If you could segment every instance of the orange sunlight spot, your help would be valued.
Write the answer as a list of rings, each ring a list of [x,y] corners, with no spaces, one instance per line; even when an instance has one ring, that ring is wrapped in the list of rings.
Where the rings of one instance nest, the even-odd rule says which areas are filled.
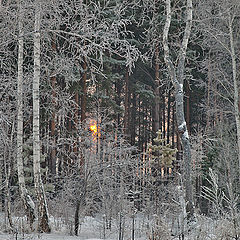
[[[96,121],[91,120],[89,128],[92,133],[93,138],[95,141],[97,136],[98,138],[101,134],[100,133],[100,127],[98,126],[97,125]]]
[[[90,125],[90,129],[95,135],[97,132],[97,127],[94,123],[94,125]]]

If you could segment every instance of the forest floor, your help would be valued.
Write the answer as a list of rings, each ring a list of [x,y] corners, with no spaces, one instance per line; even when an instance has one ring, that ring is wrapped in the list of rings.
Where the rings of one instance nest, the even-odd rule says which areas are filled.
[[[9,235],[3,234],[4,235],[0,235],[0,240],[35,240],[70,240],[103,240],[99,238],[83,238],[79,236],[71,236],[56,234],[41,234],[40,236],[34,235],[26,235],[24,236],[20,235],[16,238],[17,237],[13,235]],[[115,240],[116,239],[112,239],[111,240]],[[106,240],[110,240],[110,239],[108,239]]]
[[[4,222],[4,218],[1,218],[0,227],[0,240],[62,240],[103,240],[101,239],[110,240],[114,240],[119,239],[119,227],[117,221],[113,221],[111,231],[107,229],[104,230],[104,224],[101,218],[97,217],[95,218],[89,217],[85,217],[81,222],[78,236],[72,236],[73,228],[73,224],[70,222],[67,223],[61,219],[51,218],[52,234],[39,233],[35,233],[29,234],[23,233],[22,229],[26,227],[24,222],[21,218],[16,219],[14,218],[15,225],[17,226],[18,232],[12,233],[6,233],[3,226]],[[142,219],[138,218],[135,221],[135,240],[146,240],[146,235],[144,231],[144,227],[142,225]],[[132,229],[131,222],[132,218],[124,222],[124,239],[131,239]]]
[[[130,217],[125,217],[121,224],[120,223],[119,219],[112,220],[111,225],[111,230],[106,228],[106,221],[103,220],[103,216],[97,216],[93,217],[87,216],[81,219],[81,222],[78,236],[73,236],[74,227],[74,223],[73,219],[63,218],[57,218],[51,217],[50,222],[52,230],[52,234],[38,233],[26,234],[27,226],[25,219],[19,217],[19,218],[14,217],[13,221],[15,228],[15,233],[6,233],[6,227],[5,225],[6,221],[3,214],[0,213],[0,240],[104,240],[115,240],[119,239],[119,235],[120,225],[124,232],[123,240],[132,240],[133,219]],[[228,219],[214,220],[205,216],[199,215],[195,222],[187,226],[184,232],[184,240],[210,240],[229,239],[225,236],[230,236],[235,232],[231,223]],[[163,221],[157,222],[154,219],[154,215],[148,216],[141,214],[137,214],[134,219],[134,240],[142,240],[155,239],[149,236],[157,234],[164,240],[177,240],[181,234],[179,229],[177,229],[177,225],[172,222],[171,219],[167,218]]]

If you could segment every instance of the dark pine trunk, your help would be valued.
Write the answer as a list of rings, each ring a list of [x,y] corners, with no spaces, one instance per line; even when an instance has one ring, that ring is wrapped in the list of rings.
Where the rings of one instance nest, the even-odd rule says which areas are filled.
[[[51,81],[52,93],[52,105],[53,109],[52,113],[52,117],[50,125],[50,132],[52,141],[52,145],[51,149],[50,156],[49,168],[52,175],[53,176],[55,176],[56,172],[56,118],[55,120],[56,116],[56,76],[52,76],[50,80]],[[56,41],[55,37],[54,37],[51,44],[52,45],[52,49],[55,56],[56,50]]]
[[[126,69],[125,82],[125,100],[124,104],[125,108],[124,117],[124,132],[128,140],[129,136],[129,131],[130,115],[130,104],[129,87],[129,76],[128,69]]]

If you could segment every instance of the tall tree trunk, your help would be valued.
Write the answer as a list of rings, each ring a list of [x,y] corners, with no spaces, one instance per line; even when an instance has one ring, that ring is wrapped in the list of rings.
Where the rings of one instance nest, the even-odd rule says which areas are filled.
[[[154,99],[153,116],[153,132],[155,136],[153,137],[156,137],[156,133],[159,129],[159,125],[160,107],[159,100],[160,102],[160,97],[159,90],[160,92],[159,86],[160,88],[159,65],[159,49],[157,45],[155,53],[155,86],[154,93],[155,97]]]
[[[73,146],[74,157],[77,159],[78,149],[78,127],[79,111],[79,93],[78,84],[76,84],[77,89],[76,90],[74,98],[75,102],[74,120],[74,133],[75,131],[74,138],[75,138]]]
[[[141,107],[140,96],[138,96],[138,149],[140,149],[141,145]]]
[[[128,68],[126,69],[125,84],[125,100],[124,104],[125,108],[124,115],[124,132],[127,138],[130,136],[128,136],[129,134],[129,123],[130,117],[129,115],[130,111],[129,113],[130,108],[129,93],[129,77]]]
[[[162,132],[162,136],[164,140],[163,143],[165,146],[166,134],[166,114],[165,116],[166,108],[166,99],[163,93],[162,100],[163,98],[162,107],[163,107],[162,110],[162,130],[163,128]]]
[[[52,93],[52,105],[53,109],[51,123],[50,128],[52,141],[52,145],[50,155],[50,162],[49,167],[52,175],[54,176],[56,173],[56,108],[55,110],[56,106],[56,76],[52,76],[50,80],[51,81]],[[56,53],[56,36],[54,36],[51,43],[52,49],[54,53],[54,57]]]
[[[171,114],[170,115],[171,111],[171,91],[169,88],[168,95],[168,103],[167,118],[167,144],[171,143],[170,142],[170,128]]]
[[[175,148],[176,145],[175,140],[175,105],[173,105],[172,108],[172,148]]]
[[[186,123],[189,134],[190,134],[190,88],[189,83],[190,82],[186,81]]]
[[[9,184],[10,184],[11,167],[9,163],[8,164],[7,159],[9,160],[9,150],[5,145],[4,154],[4,167],[5,183],[4,190],[5,199],[4,197],[5,203],[5,208],[4,206],[5,211],[6,223],[6,230],[8,225],[8,223],[12,231],[14,228],[13,222],[12,220],[11,203],[11,199],[10,188]]]
[[[209,55],[208,62],[208,80],[207,95],[207,107],[206,116],[207,114],[206,119],[206,131],[208,131],[210,127],[210,93],[211,89],[212,75],[211,60]]]
[[[81,99],[81,122],[83,122],[86,118],[86,106],[87,90],[86,82],[87,74],[87,66],[86,61],[84,58],[83,67],[83,73],[81,81],[82,92]]]
[[[87,64],[85,59],[84,57],[83,66],[83,72],[81,80],[82,95],[81,96],[81,121],[82,123],[85,121],[86,117],[86,107],[87,89],[86,83],[87,73]],[[82,201],[81,197],[79,197],[76,201],[75,215],[74,218],[74,233],[77,237],[78,234],[79,228],[79,217],[80,205]],[[80,153],[80,172],[82,179],[84,176],[84,167],[85,161],[84,157],[82,153]],[[75,94],[75,99],[77,103],[78,100],[78,96],[77,99]],[[75,119],[78,118],[78,117],[75,112]],[[96,136],[97,140],[99,140],[98,137],[98,133]],[[76,122],[75,123],[76,125]],[[98,128],[98,125],[97,126]],[[84,200],[85,202],[85,199]]]
[[[33,163],[34,181],[37,201],[38,207],[38,231],[43,232],[50,232],[51,230],[49,224],[49,220],[48,211],[45,193],[43,183],[42,184],[40,161],[40,137],[39,131],[40,123],[39,119],[40,113],[40,107],[39,103],[40,101],[39,96],[40,68],[40,17],[41,19],[40,10],[40,1],[36,0],[35,3],[36,6],[35,11],[34,39],[34,66],[33,89]]]
[[[116,94],[115,101],[117,105],[119,108],[120,110],[121,104],[121,87],[122,89],[120,81],[117,79],[116,78],[115,85],[115,90]],[[120,117],[121,115],[118,109],[117,116],[116,115],[117,119],[117,127],[120,127]],[[119,70],[120,72],[120,69]]]
[[[230,42],[230,46],[232,65],[233,84],[234,88],[234,113],[236,125],[237,135],[238,156],[239,169],[240,171],[240,120],[239,105],[238,107],[239,101],[239,92],[237,78],[237,64],[236,59],[234,42],[232,25],[234,18],[234,16],[232,19],[229,13],[229,30]],[[240,180],[240,173],[239,175],[239,182]]]
[[[20,195],[24,206],[25,212],[31,228],[33,223],[35,219],[35,211],[34,213],[35,206],[26,188],[24,175],[23,156],[23,35],[22,14],[22,10],[20,5],[19,7],[19,22],[18,20],[19,28],[18,53],[18,65],[17,94],[17,106],[18,104],[17,113],[17,157],[16,155],[17,161],[18,179]]]
[[[136,94],[137,93],[133,92],[133,98],[132,100],[133,102],[131,114],[132,118],[131,116],[131,145],[133,146],[135,145],[136,131],[136,100],[137,102],[136,98]]]
[[[213,85],[214,93],[214,119],[213,126],[216,127],[219,121],[218,118],[218,98],[217,94],[218,90],[218,86],[216,78],[214,78],[214,84],[213,82],[214,86]]]
[[[13,149],[12,145],[13,141],[14,131],[15,127],[13,122],[11,126],[6,132],[8,134],[4,136],[8,138],[10,138],[6,140],[10,143],[5,144],[4,151],[4,160],[5,180],[5,215],[11,229],[12,230],[14,230],[14,225],[12,220],[11,193],[10,189],[11,185],[11,180],[13,176],[13,157],[12,155]],[[7,221],[6,224],[7,226]]]
[[[147,122],[148,124],[148,112],[147,114],[148,109],[147,106],[145,106],[143,111],[144,113],[143,121],[144,135],[143,150],[143,152],[146,152],[148,140],[148,134],[147,132],[148,126]]]
[[[183,150],[184,170],[183,168],[184,176],[184,183],[186,199],[186,208],[187,214],[189,218],[193,217],[194,210],[193,205],[193,199],[191,169],[191,148],[189,138],[188,130],[186,124],[184,110],[184,96],[183,89],[185,62],[187,48],[190,35],[191,31],[192,21],[192,0],[187,0],[186,13],[186,24],[182,41],[180,49],[179,48],[178,63],[176,67],[170,57],[168,42],[168,38],[169,30],[171,22],[171,0],[166,0],[166,20],[163,33],[163,37],[164,59],[167,66],[169,74],[175,90],[176,112],[176,118],[179,132],[182,144]]]
[[[83,123],[85,121],[86,117],[86,110],[87,92],[87,87],[86,83],[87,77],[87,65],[85,57],[84,59],[83,66],[83,70],[81,82],[82,94],[80,97],[81,105],[81,122]],[[80,170],[83,174],[83,170],[85,162],[84,157],[82,153],[80,153]]]

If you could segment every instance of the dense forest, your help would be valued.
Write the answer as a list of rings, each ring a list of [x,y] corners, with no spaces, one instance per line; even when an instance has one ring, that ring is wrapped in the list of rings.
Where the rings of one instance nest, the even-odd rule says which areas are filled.
[[[101,239],[106,239],[115,231],[114,239],[147,239],[151,240],[186,239],[240,239],[240,90],[239,82],[240,76],[240,0],[35,0],[0,0],[0,208],[0,230],[10,234],[25,234],[34,232],[47,233],[59,231],[64,224],[66,229],[65,234],[81,235],[81,227],[86,218],[99,219]]]

